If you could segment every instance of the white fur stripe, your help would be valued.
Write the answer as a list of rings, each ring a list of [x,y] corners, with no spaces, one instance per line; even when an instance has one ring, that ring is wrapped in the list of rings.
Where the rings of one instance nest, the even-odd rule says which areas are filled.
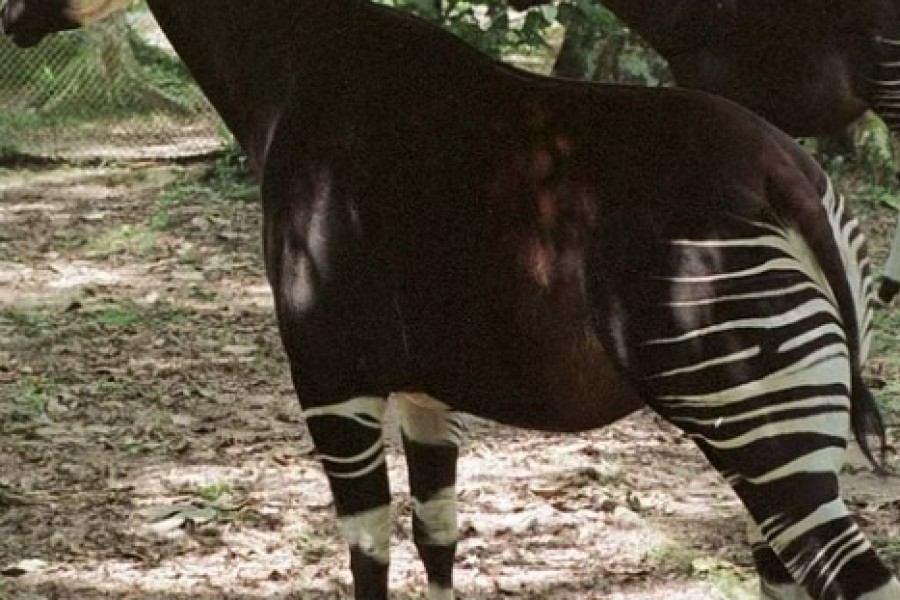
[[[749,382],[707,394],[687,395],[661,395],[660,399],[678,406],[693,407],[706,407],[739,403],[749,398],[754,398],[762,392],[770,393],[784,391],[803,386],[813,386],[828,383],[843,383],[849,390],[850,374],[846,357],[840,348],[824,347],[818,351],[810,354],[803,360],[767,375],[764,379]]]
[[[355,420],[361,425],[375,429],[381,428],[387,402],[381,397],[357,397],[341,403],[306,409],[302,412],[305,419],[320,417],[341,417]]]
[[[738,319],[694,329],[685,333],[669,338],[661,338],[647,341],[643,345],[650,346],[673,344],[694,340],[715,333],[741,329],[773,329],[801,321],[816,313],[826,313],[837,316],[833,304],[823,298],[816,298],[796,307],[787,313],[777,314],[770,317]]]
[[[383,506],[353,515],[340,517],[340,523],[345,538],[351,547],[356,547],[365,554],[383,564],[388,564],[390,555],[389,549],[391,517],[389,506]]]
[[[802,519],[782,528],[778,523],[785,518],[781,515],[773,516],[760,524],[761,530],[780,529],[775,535],[767,534],[766,537],[769,541],[771,547],[778,553],[783,554],[788,544],[800,538],[816,527],[835,520],[848,517],[847,508],[839,497],[831,501],[821,505],[814,511]]]
[[[747,300],[756,300],[775,297],[779,298],[806,290],[819,290],[812,282],[802,282],[786,288],[759,292],[728,295],[723,294],[714,297],[690,300],[682,300],[661,302],[660,306],[687,308],[713,305],[726,302],[742,301]]]
[[[353,479],[365,476],[382,466],[385,462],[383,434],[380,433],[386,408],[386,400],[378,397],[357,397],[341,403],[307,409],[302,413],[307,420],[326,417],[347,419],[365,428],[379,431],[379,435],[371,445],[363,451],[351,456],[341,456],[319,452],[320,459],[324,460],[326,471],[330,477],[341,479]],[[336,465],[347,465],[358,467],[350,471],[337,471],[329,468],[329,463]]]
[[[699,363],[686,366],[655,374],[649,375],[648,379],[668,377],[692,373],[697,373],[707,369],[731,363],[740,362],[760,355],[760,349],[757,345],[748,349],[732,354],[712,359]]]
[[[456,492],[454,487],[448,487],[437,492],[432,498],[425,502],[414,499],[413,504],[413,510],[424,526],[427,545],[446,546],[455,543],[458,539]]]
[[[869,321],[873,295],[871,278],[866,275],[865,266],[860,257],[864,240],[856,220],[852,220],[847,223],[841,223],[845,216],[844,200],[835,191],[832,183],[829,178],[826,193],[822,200],[830,221],[832,231],[841,256],[845,274],[851,292],[859,334],[859,359],[864,362],[868,356],[871,340],[871,333],[867,326]]]
[[[435,584],[429,584],[427,599],[430,600],[454,600],[455,596],[452,589],[441,587]]]
[[[464,428],[460,415],[451,412],[446,405],[423,394],[398,394],[391,395],[396,399],[400,415],[401,428],[406,436],[411,440],[421,444],[430,445],[448,445],[457,446],[461,445],[464,434]]]

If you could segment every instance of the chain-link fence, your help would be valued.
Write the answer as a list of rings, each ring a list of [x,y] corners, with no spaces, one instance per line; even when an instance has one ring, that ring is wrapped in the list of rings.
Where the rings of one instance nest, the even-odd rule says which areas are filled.
[[[0,155],[22,155],[74,159],[176,158],[214,152],[226,144],[226,134],[219,118],[192,81],[147,10],[139,7],[111,20],[86,29],[50,37],[33,49],[21,51],[0,35],[0,45]]]

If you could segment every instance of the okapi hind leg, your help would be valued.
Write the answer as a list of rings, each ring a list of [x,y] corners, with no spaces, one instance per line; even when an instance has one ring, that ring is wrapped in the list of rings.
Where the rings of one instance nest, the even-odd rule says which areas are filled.
[[[765,541],[765,547],[757,541],[754,555],[762,580],[762,599],[771,600],[900,600],[900,585],[881,561],[852,517],[840,496],[838,474],[842,465],[849,418],[847,411],[830,404],[840,397],[817,396],[766,405],[766,394],[752,394],[741,399],[759,408],[743,414],[732,413],[732,406],[708,420],[663,407],[660,412],[692,437],[712,464],[724,475],[747,509]],[[826,372],[840,373],[843,355],[808,366],[820,373],[803,379],[807,381],[821,380]],[[780,561],[792,578],[808,596],[786,581],[775,560]],[[725,392],[722,399],[737,400]]]
[[[429,585],[428,600],[453,600],[453,566],[458,536],[456,502],[456,467],[464,428],[459,414],[451,412],[446,406],[427,396],[416,394],[397,394],[397,401],[400,414],[401,432],[409,473],[410,489],[413,501],[413,539],[426,570]]]
[[[620,343],[622,362],[646,393],[648,406],[688,434],[734,489],[769,546],[795,582],[814,600],[900,600],[900,585],[879,558],[841,501],[838,480],[850,429],[851,397],[859,398],[844,325],[824,275],[803,239],[791,230],[767,223],[718,215],[715,229],[699,224],[694,236],[658,242],[643,272],[621,271],[624,280],[610,279],[601,292],[614,299],[612,341]],[[780,575],[771,563],[764,567],[770,593],[792,594],[797,590],[779,583]],[[639,253],[632,245],[620,251]]]
[[[763,538],[759,529],[753,521],[749,519],[747,530],[748,540],[751,546],[754,563],[759,579],[761,600],[811,600],[809,595],[796,583],[781,561]]]
[[[355,597],[359,600],[387,600],[391,519],[390,512],[390,495],[384,448],[383,423],[387,400],[377,397],[359,397],[340,403],[305,409],[304,416],[330,485],[342,531],[349,546],[351,570],[355,586]]]

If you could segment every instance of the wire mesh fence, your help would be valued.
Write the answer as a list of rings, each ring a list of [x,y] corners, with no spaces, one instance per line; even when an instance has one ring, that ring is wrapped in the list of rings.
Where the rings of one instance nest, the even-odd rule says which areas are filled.
[[[20,50],[0,35],[0,155],[77,159],[179,158],[207,154],[218,150],[227,144],[227,135],[218,116],[195,85],[147,10],[138,7],[113,19],[85,29],[50,37],[32,50]]]

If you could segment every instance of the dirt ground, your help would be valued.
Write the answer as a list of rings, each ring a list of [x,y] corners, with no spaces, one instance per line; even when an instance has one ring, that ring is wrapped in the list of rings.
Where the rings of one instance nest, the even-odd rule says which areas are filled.
[[[226,198],[229,190],[211,183],[209,167],[150,164],[0,169],[0,599],[348,599],[349,577],[327,489],[293,396],[277,337],[259,254],[259,208],[252,198]],[[513,430],[472,418],[470,439],[460,466],[461,541],[456,568],[460,597],[469,600],[508,599],[701,600],[751,597],[754,584],[740,506],[687,440],[646,412],[599,432],[563,436]],[[856,457],[844,473],[845,495],[893,569],[900,567],[900,478],[878,479]],[[394,531],[392,579],[397,599],[424,599],[424,576],[411,542],[404,466],[394,438],[390,458],[397,522]],[[894,359],[877,361],[876,376],[885,386],[900,379]],[[877,225],[876,248],[888,227]],[[895,444],[900,433],[893,422],[890,433]]]

